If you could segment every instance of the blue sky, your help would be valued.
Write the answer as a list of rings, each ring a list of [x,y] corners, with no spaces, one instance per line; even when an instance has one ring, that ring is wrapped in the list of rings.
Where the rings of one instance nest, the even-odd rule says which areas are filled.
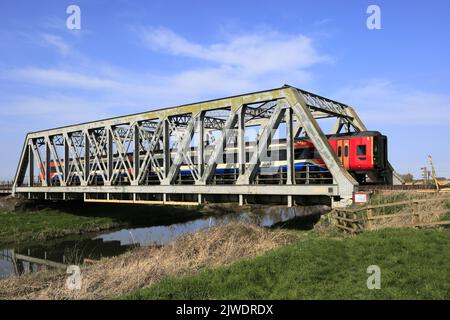
[[[420,168],[426,164],[428,153],[433,156],[438,175],[450,176],[449,126],[450,122],[450,23],[448,17],[450,2],[433,0],[425,1],[197,1],[23,1],[0,1],[0,128],[3,139],[3,151],[0,156],[0,180],[12,178],[26,132],[213,98],[282,86],[286,83],[333,98],[354,106],[370,129],[380,131],[389,136],[390,160],[400,173],[412,172],[418,177]],[[66,29],[66,7],[73,3],[81,8],[81,30]],[[370,30],[366,28],[367,8],[371,3],[381,7],[381,30]]]

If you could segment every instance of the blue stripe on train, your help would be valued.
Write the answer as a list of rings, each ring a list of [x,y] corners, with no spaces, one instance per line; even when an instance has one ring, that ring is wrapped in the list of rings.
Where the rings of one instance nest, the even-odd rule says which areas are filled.
[[[224,168],[222,169],[217,169],[214,171],[218,174],[233,173],[235,172],[238,173],[240,169],[236,168],[237,169],[231,168]],[[309,165],[309,170],[313,172],[320,172],[327,171],[326,169],[321,167],[317,165]],[[287,171],[287,165],[282,165],[284,166],[276,166],[265,168],[263,169],[266,170],[276,170],[277,173],[281,167],[283,171]],[[305,169],[306,167],[306,163],[296,163],[295,166],[295,171],[300,171]],[[190,174],[192,170],[180,170],[181,174]]]
[[[232,168],[225,168],[221,169],[217,169],[214,171],[218,174],[224,174],[228,173],[230,174],[235,173],[233,172],[239,173],[239,169],[237,167],[236,169]],[[322,172],[327,171],[326,169],[317,165],[310,165],[309,168],[310,172]],[[274,166],[272,167],[264,168],[264,170],[277,170],[274,172],[279,172],[280,168],[282,168],[284,172],[285,171],[287,170],[287,165],[282,165],[284,166],[277,166],[279,167]],[[296,163],[295,166],[295,171],[300,171],[305,169],[306,167],[306,163]],[[192,170],[181,170],[180,172],[182,175],[185,174],[190,174]],[[124,173],[119,176],[123,177],[127,177],[127,173]]]

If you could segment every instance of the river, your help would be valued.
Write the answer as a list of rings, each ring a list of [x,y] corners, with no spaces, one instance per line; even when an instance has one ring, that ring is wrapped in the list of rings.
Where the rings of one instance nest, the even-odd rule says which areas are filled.
[[[44,267],[40,264],[23,261],[13,263],[12,256],[18,254],[65,264],[75,264],[88,263],[106,257],[118,255],[138,246],[162,246],[175,240],[184,234],[191,233],[214,226],[218,226],[234,222],[252,223],[262,227],[272,227],[297,218],[326,212],[328,207],[319,205],[296,208],[288,208],[273,210],[260,210],[256,213],[248,212],[224,214],[198,218],[185,222],[166,225],[157,225],[106,231],[98,234],[73,235],[55,240],[51,240],[35,243],[11,245],[0,249],[0,278],[13,276],[18,273],[39,271]]]

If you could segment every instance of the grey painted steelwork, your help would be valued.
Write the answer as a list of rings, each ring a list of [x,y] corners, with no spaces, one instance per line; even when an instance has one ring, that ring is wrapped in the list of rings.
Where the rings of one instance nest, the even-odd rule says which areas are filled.
[[[66,200],[66,193],[88,195],[99,194],[108,199],[115,194],[131,195],[136,200],[136,194],[161,195],[164,203],[171,195],[194,194],[198,202],[202,202],[205,195],[236,195],[240,204],[244,203],[247,196],[286,196],[287,205],[293,205],[293,197],[317,195],[333,197],[334,205],[346,205],[351,203],[352,194],[359,185],[344,168],[331,148],[317,121],[323,118],[336,118],[335,132],[346,130],[363,131],[365,127],[353,109],[346,105],[290,86],[275,89],[136,114],[52,129],[27,134],[19,161],[12,192],[28,197],[44,193],[46,199],[54,194],[62,194]],[[306,134],[319,152],[331,175],[331,181],[324,182],[310,181],[308,177],[305,183],[298,183],[295,176],[293,141],[302,134]],[[261,157],[271,146],[274,132],[285,124],[286,148],[286,172],[280,172],[280,181],[273,181],[261,176]],[[234,179],[230,180],[223,175],[219,183],[216,170],[230,148],[236,148]],[[259,127],[259,135],[255,142],[245,142],[246,130],[252,127]],[[179,175],[182,167],[190,173],[190,179]]]

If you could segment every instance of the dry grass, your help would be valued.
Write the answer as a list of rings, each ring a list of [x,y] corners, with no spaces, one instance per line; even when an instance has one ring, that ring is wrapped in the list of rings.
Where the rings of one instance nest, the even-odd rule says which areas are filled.
[[[111,258],[106,258],[92,265],[82,267],[82,289],[70,291],[65,287],[66,275],[46,272],[6,279],[0,281],[0,299],[99,299],[116,297],[141,288],[147,287],[159,281],[164,277],[170,275],[182,275],[191,274],[205,267],[213,267],[227,265],[240,259],[253,257],[284,244],[291,242],[295,239],[294,235],[281,231],[271,231],[255,226],[236,223],[228,225],[215,227],[211,229],[182,237],[170,245],[158,248],[153,247],[136,249],[122,255]]]
[[[379,219],[372,222],[372,229],[395,228],[407,227],[417,223],[426,223],[438,221],[448,212],[448,204],[450,201],[450,197],[432,193],[424,193],[420,194],[414,193],[399,193],[390,196],[399,201],[418,199],[427,199],[431,201],[414,204],[391,207],[378,209],[374,209],[374,216],[381,215],[387,215],[391,214],[395,215],[400,214],[405,214],[405,216],[401,216],[384,219]],[[393,202],[387,200],[385,203]],[[394,198],[399,198],[398,200]]]

